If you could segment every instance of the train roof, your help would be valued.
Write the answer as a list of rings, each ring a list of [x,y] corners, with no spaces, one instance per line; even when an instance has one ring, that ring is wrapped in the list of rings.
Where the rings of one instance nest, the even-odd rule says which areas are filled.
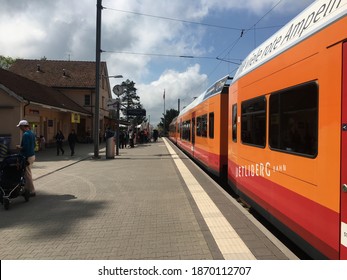
[[[231,80],[231,77],[228,75],[224,76],[224,77],[217,81],[201,94],[196,98],[188,105],[183,109],[181,111],[179,115],[183,114],[196,106],[205,100],[209,98],[222,92],[222,91],[225,86],[229,86],[230,85],[226,83]]]
[[[320,0],[313,3],[277,32],[258,47],[251,52],[242,63],[235,74],[233,82],[234,82],[244,75],[248,73],[292,47],[327,26],[346,15],[347,7],[347,0]]]
[[[244,60],[238,69],[234,77],[232,82],[236,81],[243,76],[257,68],[263,64],[279,55],[285,51],[341,18],[345,17],[347,12],[347,0],[317,0],[304,10],[272,36],[251,52]],[[229,86],[226,82],[232,78],[227,75],[216,82],[181,111],[179,115],[182,115],[205,100],[221,92],[224,86]]]
[[[177,116],[173,118],[170,124],[170,125],[175,124],[178,117]]]

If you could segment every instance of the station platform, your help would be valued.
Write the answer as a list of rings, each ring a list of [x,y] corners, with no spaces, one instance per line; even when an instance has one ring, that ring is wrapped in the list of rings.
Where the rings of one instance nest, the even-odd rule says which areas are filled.
[[[27,202],[21,197],[12,200],[9,210],[0,209],[0,229],[2,238],[0,240],[0,259],[5,260],[170,260],[278,260],[298,259],[297,257],[269,232],[245,209],[166,138],[159,138],[157,142],[137,145],[133,148],[119,149],[119,155],[112,159],[106,159],[104,146],[100,144],[100,159],[93,159],[93,144],[76,144],[76,155],[71,156],[67,145],[63,156],[57,156],[54,147],[38,153],[32,170],[37,196],[32,198]]]

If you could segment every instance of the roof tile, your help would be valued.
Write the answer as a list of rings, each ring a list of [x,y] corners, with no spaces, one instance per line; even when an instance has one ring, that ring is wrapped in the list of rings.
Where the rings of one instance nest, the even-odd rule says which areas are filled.
[[[58,90],[52,88],[41,84],[27,78],[21,76],[9,71],[0,68],[0,85],[8,89],[17,95],[28,101],[35,102],[41,104],[48,105],[59,108],[87,114],[91,113],[76,103]]]
[[[17,59],[14,64],[10,67],[10,71],[50,87],[63,88],[95,88],[95,62],[89,61],[70,61],[48,60],[39,60]],[[106,62],[102,62],[100,67],[106,68]]]

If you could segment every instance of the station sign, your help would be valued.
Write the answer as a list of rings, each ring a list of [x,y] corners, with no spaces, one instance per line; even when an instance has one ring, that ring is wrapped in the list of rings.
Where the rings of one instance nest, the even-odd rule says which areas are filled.
[[[127,111],[127,115],[136,116],[146,116],[146,110],[144,109],[128,109]]]
[[[118,100],[116,99],[114,99],[110,98],[107,102],[106,104],[108,109],[110,110],[114,109],[112,110],[115,110],[117,109],[117,104]]]

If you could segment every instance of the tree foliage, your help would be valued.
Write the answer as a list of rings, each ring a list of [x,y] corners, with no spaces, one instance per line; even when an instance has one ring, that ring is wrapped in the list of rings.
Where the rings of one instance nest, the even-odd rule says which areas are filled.
[[[179,115],[179,114],[178,110],[174,109],[168,109],[170,110],[166,110],[165,115],[163,113],[163,117],[161,118],[161,122],[157,125],[160,127],[165,131],[163,132],[167,132],[169,128],[169,126],[173,119]]]
[[[5,69],[9,69],[12,64],[17,60],[13,58],[8,56],[9,57],[7,57],[0,55],[0,68]]]
[[[132,116],[127,114],[127,110],[136,109],[144,109],[143,106],[140,101],[140,97],[137,94],[137,90],[133,81],[127,80],[122,82],[121,86],[123,87],[124,91],[122,95],[120,96],[121,106],[121,111],[123,115],[125,120],[130,122],[135,125],[140,124],[144,121],[146,121],[146,116]]]

